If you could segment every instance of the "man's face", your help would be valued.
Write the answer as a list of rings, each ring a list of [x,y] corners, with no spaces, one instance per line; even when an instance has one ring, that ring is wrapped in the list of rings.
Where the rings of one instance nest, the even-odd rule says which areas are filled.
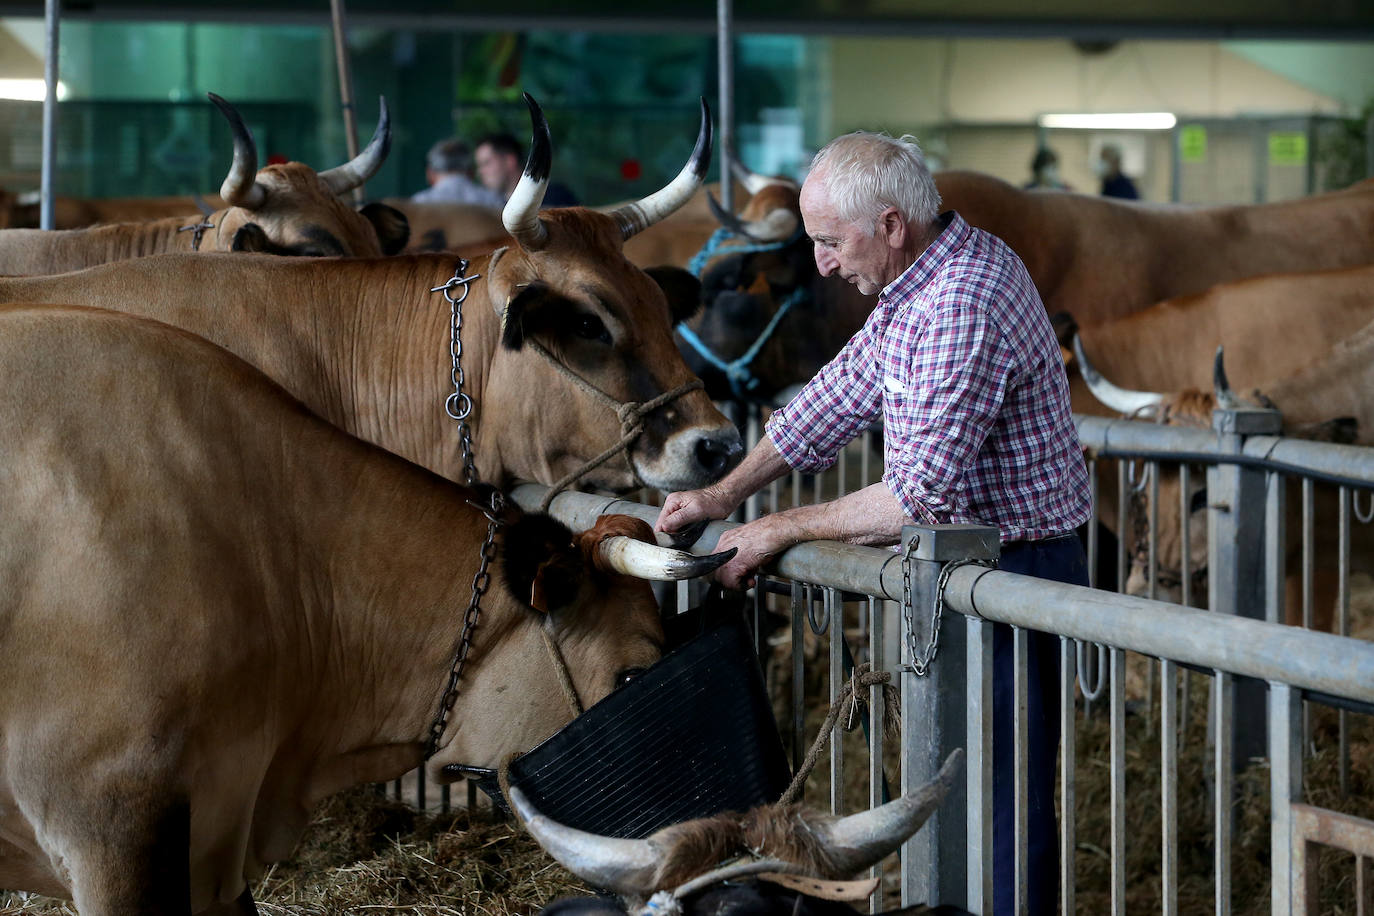
[[[512,174],[517,164],[514,156],[496,151],[488,144],[482,144],[476,150],[474,156],[477,173],[481,182],[486,188],[506,194],[510,189]]]
[[[855,285],[863,295],[876,295],[901,273],[900,269],[890,277],[892,252],[884,232],[869,234],[864,226],[841,219],[832,206],[824,175],[808,177],[800,193],[800,209],[806,231],[813,243],[813,252],[819,273],[823,276],[835,274]]]

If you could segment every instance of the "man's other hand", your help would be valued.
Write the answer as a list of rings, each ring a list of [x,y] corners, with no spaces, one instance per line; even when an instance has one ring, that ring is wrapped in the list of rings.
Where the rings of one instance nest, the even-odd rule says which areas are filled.
[[[655,525],[655,530],[670,533],[678,531],[696,522],[724,519],[734,510],[735,506],[729,504],[711,487],[701,489],[671,493],[667,496]]]
[[[718,552],[737,547],[737,555],[715,572],[715,579],[727,588],[742,589],[756,585],[755,572],[768,563],[789,547],[798,542],[797,532],[780,516],[765,516],[753,522],[736,527],[722,533],[715,548]]]

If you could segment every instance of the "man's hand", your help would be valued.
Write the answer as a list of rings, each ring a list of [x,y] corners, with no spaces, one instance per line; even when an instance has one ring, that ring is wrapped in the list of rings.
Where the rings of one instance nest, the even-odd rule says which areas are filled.
[[[736,508],[730,504],[712,487],[702,489],[672,493],[667,496],[655,525],[655,530],[670,533],[678,531],[696,522],[724,519]]]
[[[795,528],[779,515],[771,515],[723,532],[715,548],[718,552],[738,547],[737,555],[716,571],[715,577],[725,588],[742,589],[753,586],[756,580],[754,573],[801,539]]]

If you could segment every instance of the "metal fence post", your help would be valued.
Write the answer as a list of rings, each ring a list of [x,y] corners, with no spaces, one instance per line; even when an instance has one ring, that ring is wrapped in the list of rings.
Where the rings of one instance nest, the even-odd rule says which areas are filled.
[[[1266,616],[1265,535],[1266,493],[1265,471],[1222,462],[1208,469],[1209,605],[1212,611],[1263,620]],[[1266,700],[1264,683],[1245,678],[1235,683],[1235,713],[1232,719],[1232,769],[1237,771],[1252,758],[1266,756]],[[1277,410],[1253,408],[1215,409],[1212,422],[1222,450],[1241,454],[1246,436],[1278,434],[1282,420]]]
[[[956,747],[963,747],[968,739],[967,713],[970,697],[966,682],[966,626],[960,615],[945,610],[938,636],[938,651],[926,677],[912,671],[913,651],[927,657],[937,585],[941,570],[953,560],[996,558],[1000,548],[998,530],[990,526],[960,525],[908,526],[903,529],[903,552],[913,549],[910,567],[910,605],[903,605],[901,696],[902,790],[904,795],[934,778],[947,755]],[[961,780],[950,792],[940,809],[902,849],[902,906],[925,904],[967,907],[967,780]],[[968,772],[967,779],[981,779],[981,773]]]

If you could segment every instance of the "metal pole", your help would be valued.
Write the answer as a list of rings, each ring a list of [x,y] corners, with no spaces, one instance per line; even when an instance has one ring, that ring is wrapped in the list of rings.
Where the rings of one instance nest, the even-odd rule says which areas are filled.
[[[40,184],[40,228],[48,230],[55,229],[55,201],[54,192],[57,158],[56,154],[57,100],[59,41],[59,23],[61,11],[61,0],[45,0],[45,26],[46,40],[44,70],[45,74],[45,94],[42,121],[42,160]]]
[[[1371,111],[1365,125],[1366,177],[1374,177],[1374,111]]]
[[[351,70],[346,44],[344,0],[331,0],[332,25],[338,75],[340,99],[344,118],[344,128],[348,159],[353,160],[359,153],[357,137],[356,118]],[[361,186],[354,189],[353,196],[355,203],[363,203],[363,190]]]
[[[733,102],[734,84],[733,49],[734,43],[733,0],[717,0],[718,24],[718,60],[719,108],[718,122],[720,166],[720,199],[722,207],[728,212],[733,212],[732,179],[729,166],[729,157],[734,152],[734,106]]]

